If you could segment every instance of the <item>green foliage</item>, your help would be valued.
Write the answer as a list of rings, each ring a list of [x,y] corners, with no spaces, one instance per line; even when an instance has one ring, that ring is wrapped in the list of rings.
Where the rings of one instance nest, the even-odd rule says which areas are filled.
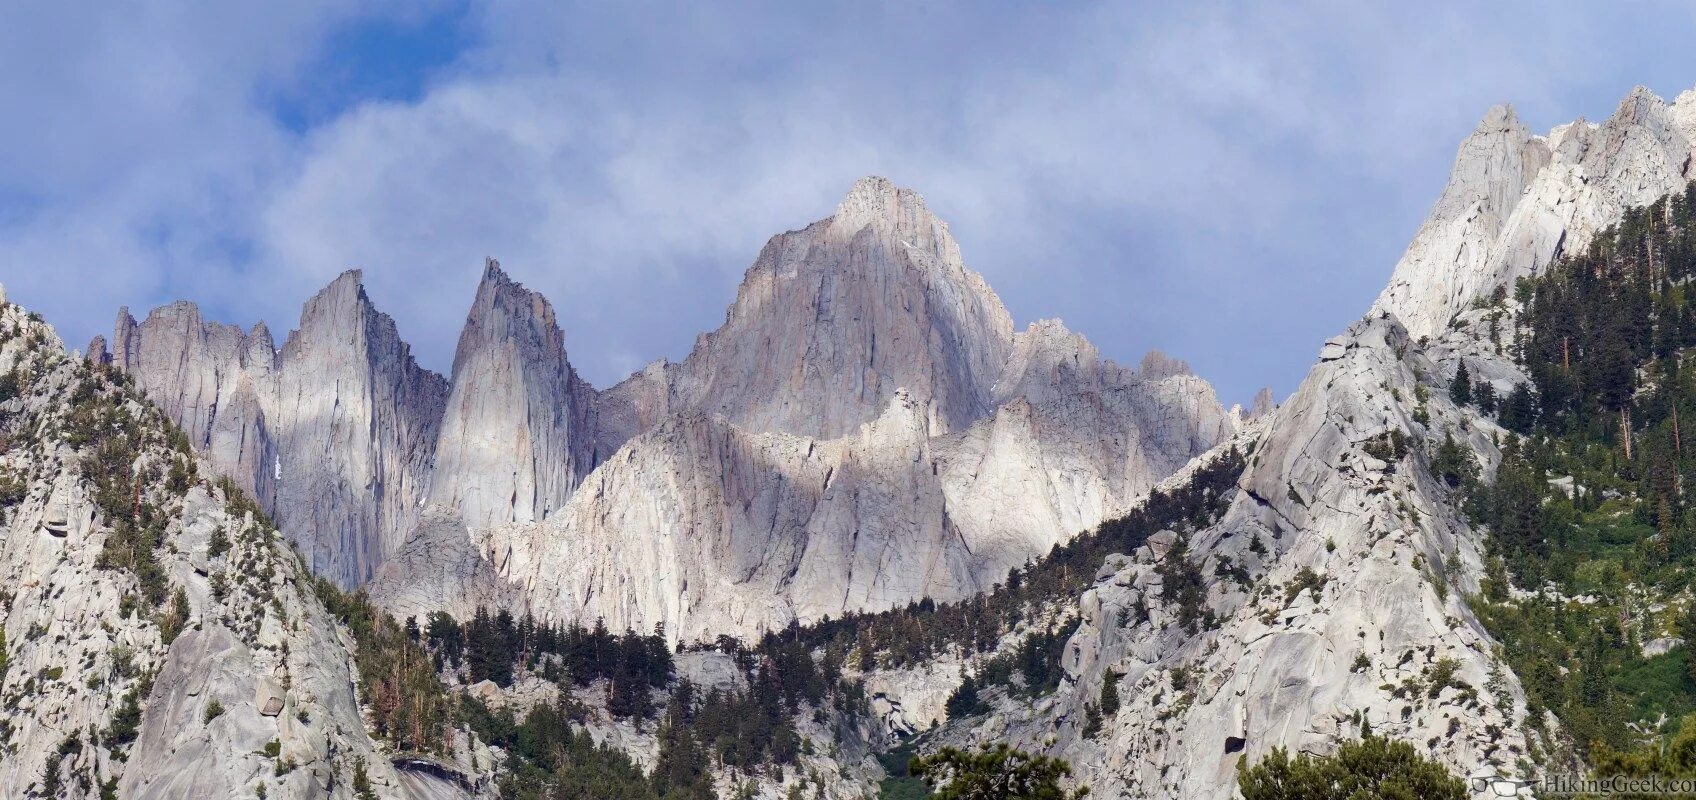
[[[1203,622],[1211,626],[1211,611],[1205,608],[1207,585],[1199,566],[1190,560],[1188,550],[1189,541],[1187,535],[1179,535],[1159,564],[1158,570],[1162,578],[1161,598],[1165,603],[1177,605],[1177,621],[1193,633]]]
[[[171,426],[152,406],[143,407],[138,418],[122,389],[102,369],[93,369],[80,380],[72,396],[62,438],[67,443],[82,450],[81,470],[93,486],[92,496],[110,530],[98,562],[103,568],[128,570],[136,576],[145,608],[159,608],[168,597],[168,579],[155,553],[162,540],[167,519],[165,512],[148,500],[142,488],[153,484],[157,476],[136,472],[136,459],[148,441],[161,441]]]
[[[1598,745],[1591,755],[1594,773],[1598,776],[1622,775],[1631,777],[1696,778],[1696,715],[1683,717],[1675,735],[1664,743],[1652,743],[1630,750],[1617,750],[1605,744]]]
[[[371,718],[376,732],[405,750],[436,751],[446,746],[445,728],[450,712],[448,698],[438,676],[435,660],[387,614],[375,608],[363,590],[351,594],[343,592],[321,576],[313,579],[313,589],[324,607],[349,629],[356,642],[355,661],[359,674],[362,699],[372,710]]]
[[[1463,358],[1449,386],[1449,397],[1457,405],[1463,406],[1470,405],[1473,400],[1473,388],[1469,372]]]
[[[101,737],[103,741],[109,748],[116,749],[133,742],[137,736],[142,715],[141,702],[151,690],[152,681],[150,677],[146,677],[131,687],[120,700],[118,709],[114,712],[108,727]]]
[[[470,681],[491,680],[504,687],[511,684],[518,668],[539,668],[544,677],[557,681],[569,680],[579,688],[600,680],[608,681],[608,708],[615,717],[646,719],[654,711],[651,692],[668,686],[674,671],[673,657],[661,629],[647,636],[628,631],[621,635],[612,635],[599,620],[593,629],[537,623],[529,614],[519,620],[503,609],[492,615],[480,607],[471,621],[463,626],[445,614],[433,614],[423,634],[439,665],[465,663]],[[815,684],[808,697],[815,702],[822,693],[823,684]]]
[[[1087,787],[1069,792],[1060,787],[1060,782],[1070,775],[1070,765],[1062,760],[1015,750],[1004,744],[997,744],[972,753],[946,746],[932,755],[914,759],[909,770],[932,787],[938,800],[1076,800],[1087,795]]]
[[[1515,291],[1526,307],[1518,334],[1521,362],[1535,386],[1516,385],[1499,403],[1500,422],[1521,436],[1507,438],[1493,484],[1469,486],[1465,508],[1472,521],[1489,526],[1487,580],[1472,607],[1496,638],[1527,693],[1527,725],[1541,730],[1544,712],[1554,712],[1580,756],[1628,752],[1663,718],[1677,719],[1696,711],[1696,687],[1688,645],[1649,659],[1642,656],[1640,643],[1678,628],[1696,567],[1696,514],[1687,492],[1696,476],[1696,458],[1683,453],[1684,429],[1696,408],[1696,374],[1685,363],[1696,340],[1696,309],[1691,309],[1685,282],[1696,275],[1696,238],[1691,237],[1696,188],[1627,213],[1617,226],[1597,237],[1588,250],[1562,259]],[[1510,595],[1508,582],[1537,594]],[[1552,478],[1571,488],[1552,489]]]
[[[218,717],[225,713],[225,709],[221,702],[216,699],[212,699],[205,708],[203,716],[203,722],[209,724]]]
[[[223,526],[220,525],[214,529],[209,538],[207,557],[213,559],[220,557],[229,551],[231,543]]]
[[[1304,590],[1310,591],[1313,602],[1318,602],[1326,580],[1317,573],[1310,567],[1304,566],[1284,589],[1284,601],[1286,605],[1291,602]]]
[[[173,596],[171,604],[167,612],[160,620],[161,638],[166,645],[171,644],[183,630],[191,613],[187,596],[184,588],[178,587]]]
[[[1102,686],[1098,700],[1100,711],[1103,716],[1113,716],[1120,708],[1121,703],[1118,691],[1118,684],[1121,677],[1110,669],[1104,672]]]
[[[879,755],[878,759],[886,775],[880,785],[879,800],[923,800],[932,796],[930,791],[924,780],[912,774],[909,769],[914,759],[914,742],[904,742],[887,752]]]
[[[1410,452],[1411,440],[1406,433],[1399,428],[1393,428],[1367,440],[1361,447],[1365,453],[1389,464],[1388,471],[1394,472],[1396,465]]]
[[[705,783],[707,762],[697,751],[681,752],[677,734],[663,726],[660,732],[661,751],[652,779],[644,775],[622,750],[596,745],[586,730],[570,724],[578,714],[563,695],[553,704],[541,704],[531,709],[521,724],[512,718],[510,711],[492,712],[473,699],[465,699],[464,717],[485,742],[507,749],[510,759],[501,787],[503,797],[572,800],[657,800],[664,798],[699,798],[711,800],[710,787]],[[693,773],[697,778],[685,789],[680,776]],[[707,785],[707,795],[692,792]]]
[[[965,675],[960,684],[947,700],[945,708],[949,720],[957,720],[986,713],[990,710],[979,694],[976,681],[971,675]]]
[[[1498,421],[1505,428],[1516,433],[1523,434],[1529,433],[1537,418],[1537,404],[1534,393],[1528,384],[1521,383],[1516,385],[1499,405]]]
[[[351,786],[355,797],[359,800],[378,800],[378,796],[368,776],[365,760],[362,758],[355,762]]]
[[[1478,469],[1470,450],[1460,445],[1451,434],[1445,431],[1443,442],[1438,447],[1432,459],[1430,467],[1432,474],[1451,488],[1470,487],[1477,481]]]
[[[1085,704],[1085,723],[1081,730],[1081,735],[1087,739],[1093,739],[1098,735],[1102,727],[1102,716],[1097,706],[1093,704]]]
[[[1407,743],[1368,735],[1359,740],[1343,743],[1335,755],[1315,758],[1303,753],[1292,759],[1282,748],[1276,748],[1258,764],[1248,768],[1246,761],[1238,763],[1238,788],[1244,800],[1465,800],[1467,793],[1465,782],[1438,763],[1426,759]]]

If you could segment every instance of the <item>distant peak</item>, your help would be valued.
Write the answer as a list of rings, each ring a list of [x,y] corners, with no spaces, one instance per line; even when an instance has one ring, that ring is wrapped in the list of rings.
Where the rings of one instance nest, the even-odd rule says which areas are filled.
[[[869,175],[860,178],[853,184],[842,203],[844,205],[859,201],[879,202],[885,198],[893,196],[899,190],[891,180],[881,176]]]
[[[493,258],[486,258],[484,271],[477,290],[477,299],[471,313],[474,319],[489,314],[495,304],[517,308],[528,306],[532,309],[531,313],[545,318],[551,323],[553,319],[551,304],[540,294],[513,280],[502,268],[499,261]]]
[[[867,176],[858,180],[839,204],[835,216],[836,221],[857,228],[875,219],[894,221],[909,220],[930,216],[923,197],[913,190],[899,187],[888,179],[878,176]]]
[[[1635,122],[1642,122],[1647,115],[1663,110],[1666,105],[1664,100],[1646,87],[1639,85],[1632,89],[1620,103],[1611,121],[1616,120]]]
[[[1157,349],[1151,349],[1146,353],[1141,362],[1139,371],[1145,379],[1155,379],[1194,374],[1187,362],[1170,357]]]
[[[363,283],[363,274],[362,269],[356,268],[350,268],[341,273],[329,284],[327,288],[341,287],[350,285],[356,287],[361,287]]]
[[[1488,110],[1480,121],[1476,129],[1476,133],[1486,133],[1507,131],[1519,127],[1519,122],[1516,111],[1512,105],[1507,103],[1502,103],[1493,106]]]
[[[1276,403],[1270,387],[1262,387],[1254,397],[1249,415],[1250,419],[1261,417],[1275,410]]]

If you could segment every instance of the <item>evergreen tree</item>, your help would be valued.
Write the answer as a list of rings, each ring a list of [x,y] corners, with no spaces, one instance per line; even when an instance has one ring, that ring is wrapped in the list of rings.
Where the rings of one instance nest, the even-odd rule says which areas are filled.
[[[964,675],[960,686],[951,694],[946,703],[946,711],[949,720],[957,720],[988,712],[988,706],[980,697],[976,681],[969,675]]]
[[[932,755],[914,759],[909,766],[909,771],[935,789],[934,800],[1079,800],[1087,794],[1087,788],[1069,792],[1060,787],[1060,781],[1070,775],[1070,765],[1065,761],[1015,750],[1004,744],[997,744],[976,752],[968,752],[947,746]]]
[[[1087,739],[1094,739],[1099,733],[1102,726],[1102,715],[1096,706],[1092,704],[1085,704],[1085,723],[1080,734]]]
[[[1456,405],[1463,406],[1470,405],[1472,401],[1472,395],[1473,389],[1470,376],[1463,358],[1457,368],[1455,376],[1449,386],[1449,397]]]
[[[1238,787],[1243,800],[1448,800],[1465,800],[1467,793],[1466,783],[1438,763],[1425,759],[1411,745],[1368,734],[1359,740],[1344,743],[1335,755],[1315,758],[1303,753],[1292,759],[1282,748],[1275,748],[1265,759],[1251,768],[1244,762],[1238,763]]]
[[[1099,706],[1102,716],[1111,716],[1117,713],[1120,707],[1120,698],[1118,692],[1119,675],[1110,669],[1104,673],[1102,686],[1099,699]]]
[[[1529,433],[1535,421],[1536,411],[1535,402],[1528,384],[1521,383],[1515,385],[1500,405],[1499,421],[1501,425],[1511,431],[1522,434]]]
[[[1492,384],[1487,380],[1481,380],[1475,386],[1472,393],[1473,399],[1480,411],[1486,414],[1495,415],[1497,408],[1497,397]]]

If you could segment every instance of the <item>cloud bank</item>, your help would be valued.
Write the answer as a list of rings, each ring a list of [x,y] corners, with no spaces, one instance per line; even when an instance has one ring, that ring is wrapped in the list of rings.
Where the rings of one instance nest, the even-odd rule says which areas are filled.
[[[603,386],[654,358],[683,356],[696,333],[715,326],[764,238],[826,215],[857,176],[880,173],[923,193],[1021,322],[1057,315],[1123,362],[1154,346],[1186,359],[1236,401],[1264,384],[1291,391],[1322,340],[1365,311],[1442,185],[1456,145],[1490,104],[1511,100],[1536,127],[1607,113],[1638,82],[1671,96],[1696,80],[1680,57],[1693,17],[1683,5],[1632,4],[1632,14],[1526,3],[1366,9],[1359,4],[750,4],[746,5],[541,3],[371,5],[327,1],[226,11],[170,1],[122,12],[65,5],[22,10],[0,34],[0,94],[12,108],[0,133],[0,279],[16,299],[43,310],[73,345],[107,329],[118,305],[141,309],[186,296],[226,321],[290,327],[304,298],[346,267],[363,267],[369,289],[430,366],[445,370],[485,254],[556,303],[574,364]]]

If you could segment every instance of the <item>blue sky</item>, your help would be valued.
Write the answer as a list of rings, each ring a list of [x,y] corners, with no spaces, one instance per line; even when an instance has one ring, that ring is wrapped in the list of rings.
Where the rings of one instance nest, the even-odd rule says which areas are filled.
[[[653,358],[684,356],[696,333],[716,326],[764,239],[826,215],[857,176],[880,173],[923,193],[1021,323],[1056,315],[1123,362],[1154,346],[1188,360],[1231,401],[1246,401],[1259,385],[1293,391],[1323,341],[1365,311],[1443,184],[1456,146],[1491,104],[1511,101],[1534,128],[1607,115],[1634,84],[1669,98],[1696,84],[1696,13],[1683,3],[1366,5],[1353,3],[819,3],[797,4],[356,3],[339,0],[229,7],[164,0],[147,4],[34,4],[9,10],[0,52],[0,278],[14,299],[43,311],[74,347],[109,329],[118,305],[141,311],[186,296],[223,321],[291,328],[303,300],[345,267],[363,267],[370,292],[430,366],[445,372],[485,254],[555,302],[574,363],[597,385],[607,385]]]

